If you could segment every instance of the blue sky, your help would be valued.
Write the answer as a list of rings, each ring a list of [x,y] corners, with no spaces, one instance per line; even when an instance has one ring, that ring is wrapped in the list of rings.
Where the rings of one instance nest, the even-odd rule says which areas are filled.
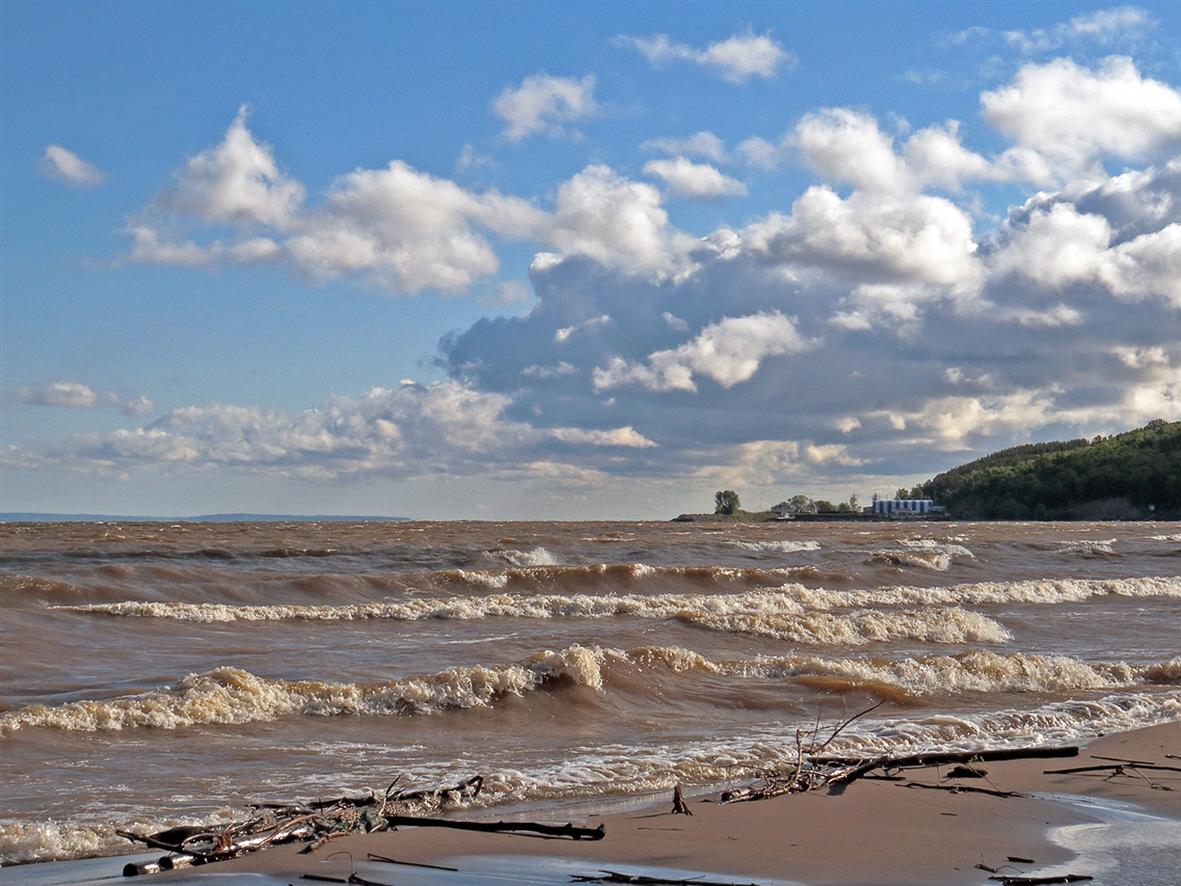
[[[6,3],[1,9],[0,268],[0,420],[4,457],[0,509],[178,514],[217,510],[377,513],[446,517],[655,517],[707,505],[719,486],[734,486],[750,504],[767,504],[798,491],[864,498],[1012,442],[1115,431],[1156,417],[1181,419],[1181,190],[1181,15],[1174,4],[546,4]]]

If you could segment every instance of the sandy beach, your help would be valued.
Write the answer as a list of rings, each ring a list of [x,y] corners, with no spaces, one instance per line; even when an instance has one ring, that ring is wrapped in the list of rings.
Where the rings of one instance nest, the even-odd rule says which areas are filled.
[[[1090,874],[1095,884],[1174,883],[1181,872],[1181,853],[1168,840],[1181,836],[1181,772],[1142,770],[1112,777],[1110,772],[1045,775],[1044,770],[1109,764],[1115,758],[1175,766],[1181,750],[1181,721],[1101,738],[1083,747],[1078,758],[988,763],[986,780],[959,780],[960,784],[1031,794],[1012,798],[906,787],[907,783],[950,784],[935,767],[905,771],[905,781],[859,780],[836,796],[818,792],[722,806],[714,793],[690,798],[692,816],[672,815],[666,802],[621,813],[596,815],[591,807],[574,823],[606,826],[606,838],[593,842],[419,828],[338,839],[305,856],[295,844],[199,869],[150,875],[133,882],[189,883],[238,882],[296,882],[304,875],[347,878],[353,868],[364,879],[384,883],[565,883],[573,873],[591,875],[605,869],[673,878],[702,876],[712,881],[848,886],[987,883],[990,873],[981,864],[1005,874]],[[79,871],[102,880],[118,873],[124,860],[115,858],[0,870],[0,882],[79,882]],[[1136,848],[1100,850],[1103,832],[1123,826],[1140,836]],[[371,853],[413,863],[456,867],[455,873],[364,860]],[[1083,834],[1095,850],[1078,855],[1062,845],[1061,836]],[[1138,863],[1146,865],[1132,881],[1123,866]]]

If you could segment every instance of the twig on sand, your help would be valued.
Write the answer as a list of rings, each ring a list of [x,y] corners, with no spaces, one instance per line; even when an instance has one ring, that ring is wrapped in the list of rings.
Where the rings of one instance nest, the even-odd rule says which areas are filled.
[[[458,872],[459,868],[433,864],[400,860],[385,856],[373,853],[367,853],[367,860],[398,865],[453,872]]]

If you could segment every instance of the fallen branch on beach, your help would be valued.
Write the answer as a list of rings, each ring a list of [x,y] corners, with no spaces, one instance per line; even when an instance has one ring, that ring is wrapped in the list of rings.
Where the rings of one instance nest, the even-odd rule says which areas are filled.
[[[1005,798],[1028,798],[1030,795],[1021,792],[997,790],[964,785],[930,784],[915,782],[910,782],[899,785],[900,787],[939,790],[955,793],[976,793]]]
[[[578,840],[601,840],[605,835],[605,826],[601,824],[595,828],[578,827],[568,823],[564,825],[552,825],[529,822],[491,822],[433,818],[397,815],[387,815],[386,819],[391,826],[438,827],[489,833],[529,833],[549,837],[562,837]]]
[[[1156,790],[1170,792],[1174,791],[1174,787],[1152,780],[1141,770],[1175,772],[1181,772],[1181,767],[1163,766],[1149,763],[1125,761],[1117,764],[1077,767],[1058,770],[1044,770],[1043,774],[1109,773],[1102,781],[1109,781],[1118,777],[1138,777],[1147,783],[1152,790]],[[1097,758],[1095,759],[1112,759],[1112,758]]]
[[[1068,774],[1088,772],[1111,771],[1122,772],[1127,769],[1141,769],[1161,771],[1181,772],[1181,767],[1167,766],[1139,763],[1122,763],[1114,765],[1102,765],[1078,767],[1056,770],[1044,770],[1042,774]]]
[[[415,816],[407,813],[427,807],[436,808],[476,799],[483,788],[483,776],[475,776],[453,786],[439,789],[395,791],[396,778],[380,796],[372,791],[360,796],[290,803],[257,803],[250,806],[256,813],[253,817],[220,827],[184,826],[149,834],[117,829],[116,834],[130,841],[170,853],[156,861],[126,864],[123,876],[136,876],[230,860],[275,845],[303,842],[307,844],[301,852],[311,852],[335,838],[358,833],[369,833],[403,826],[451,828],[494,833],[527,833],[547,837],[598,840],[606,834],[602,825],[592,828],[524,822],[485,822]]]
[[[1087,875],[1067,874],[1067,875],[1044,877],[1010,876],[990,876],[989,880],[1002,882],[1002,886],[1042,886],[1042,884],[1065,884],[1092,880],[1093,876]]]

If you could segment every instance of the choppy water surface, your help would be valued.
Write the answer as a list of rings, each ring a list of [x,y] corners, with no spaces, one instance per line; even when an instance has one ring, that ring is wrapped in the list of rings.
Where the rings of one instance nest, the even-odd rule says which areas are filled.
[[[887,699],[885,705],[837,740],[848,750],[1062,741],[1181,718],[1181,528],[1175,524],[847,524],[469,523],[374,524],[0,524],[0,861],[64,858],[127,850],[112,827],[219,819],[249,801],[321,796],[390,782],[437,784],[481,772],[490,778],[485,803],[555,802],[738,779],[793,753],[795,729]]]

